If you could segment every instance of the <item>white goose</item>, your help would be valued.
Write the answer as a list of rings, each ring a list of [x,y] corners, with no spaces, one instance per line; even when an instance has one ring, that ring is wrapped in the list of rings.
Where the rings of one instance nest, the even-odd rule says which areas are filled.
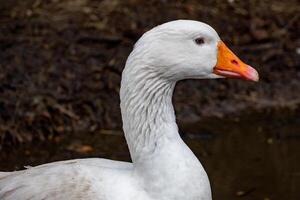
[[[163,24],[154,28],[143,35],[136,44],[128,59],[122,75],[121,91],[120,91],[123,126],[133,163],[122,162],[97,158],[73,160],[50,163],[15,172],[0,172],[0,200],[77,200],[81,199],[88,200],[212,200],[210,185],[206,172],[196,157],[179,136],[172,104],[172,95],[176,82],[183,79],[194,78],[198,79],[228,77],[238,77],[249,80],[258,81],[258,74],[255,69],[245,64],[232,53],[220,39],[215,30],[208,25],[200,22],[187,20],[179,20]]]

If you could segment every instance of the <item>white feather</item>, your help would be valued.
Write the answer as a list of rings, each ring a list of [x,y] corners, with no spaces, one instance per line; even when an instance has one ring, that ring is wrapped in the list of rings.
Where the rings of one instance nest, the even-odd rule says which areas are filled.
[[[179,136],[172,104],[172,94],[177,81],[186,78],[217,78],[212,72],[213,67],[216,63],[216,45],[219,40],[217,33],[208,25],[200,22],[185,20],[178,20],[161,25],[149,31],[138,41],[128,59],[123,73],[120,93],[123,127],[133,162],[131,163],[108,160],[99,158],[62,161],[29,168],[25,170],[8,173],[0,173],[0,200],[58,200],[62,199],[75,200],[157,200],[211,200],[210,184],[206,173],[197,158]],[[204,37],[206,42],[203,46],[199,46],[193,42],[196,37]]]

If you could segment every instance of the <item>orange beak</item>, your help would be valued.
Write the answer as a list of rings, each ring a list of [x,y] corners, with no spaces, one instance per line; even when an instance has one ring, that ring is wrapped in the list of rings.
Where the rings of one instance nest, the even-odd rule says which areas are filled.
[[[240,78],[248,80],[257,81],[259,80],[259,76],[257,71],[255,69],[241,61],[222,41],[219,41],[218,44],[217,63],[213,71],[216,74],[225,77],[236,78]]]

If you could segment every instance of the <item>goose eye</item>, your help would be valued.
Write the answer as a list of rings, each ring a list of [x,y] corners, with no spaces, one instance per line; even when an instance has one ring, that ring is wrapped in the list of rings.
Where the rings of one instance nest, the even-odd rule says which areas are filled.
[[[204,38],[200,37],[195,39],[195,43],[198,45],[200,45],[204,44],[205,40],[204,42]]]

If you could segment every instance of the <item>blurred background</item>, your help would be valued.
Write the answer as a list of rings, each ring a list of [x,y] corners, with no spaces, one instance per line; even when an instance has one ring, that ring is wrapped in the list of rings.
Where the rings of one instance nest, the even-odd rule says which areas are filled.
[[[205,22],[214,27],[225,42],[241,59],[255,67],[260,73],[261,81],[257,83],[238,80],[221,80],[183,81],[178,84],[175,93],[174,102],[179,126],[182,136],[201,161],[208,173],[212,186],[214,199],[219,200],[241,199],[246,200],[300,200],[300,37],[300,4],[298,0],[208,0],[204,1],[194,0],[64,0],[0,0],[0,171],[23,169],[27,165],[35,165],[58,160],[89,157],[102,157],[129,161],[130,158],[121,127],[119,100],[120,76],[126,60],[135,42],[144,32],[161,23],[177,19],[192,19]]]

